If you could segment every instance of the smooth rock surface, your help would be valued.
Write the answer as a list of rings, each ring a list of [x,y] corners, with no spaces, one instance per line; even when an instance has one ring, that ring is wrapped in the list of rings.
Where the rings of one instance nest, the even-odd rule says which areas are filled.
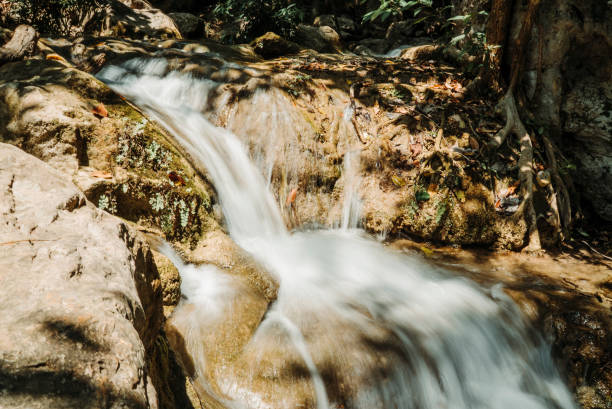
[[[147,244],[131,229],[118,219],[95,208],[65,176],[50,166],[10,145],[0,144],[0,294],[4,313],[0,314],[0,408],[157,408],[156,392],[147,373],[146,352],[157,336],[162,318],[159,276]]]

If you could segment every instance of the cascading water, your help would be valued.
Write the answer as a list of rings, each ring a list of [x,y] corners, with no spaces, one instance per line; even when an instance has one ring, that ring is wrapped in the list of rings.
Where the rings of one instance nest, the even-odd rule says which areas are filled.
[[[182,290],[191,307],[178,309],[174,319],[179,325],[200,379],[215,374],[214,379],[204,379],[206,393],[216,395],[224,407],[249,408],[305,407],[330,408],[405,408],[426,409],[453,408],[490,409],[574,408],[573,399],[553,365],[548,346],[526,326],[517,309],[497,286],[488,291],[416,259],[392,251],[355,229],[326,230],[288,233],[266,182],[249,159],[244,147],[233,134],[210,124],[202,114],[208,97],[220,84],[168,71],[164,60],[132,60],[119,67],[106,67],[98,77],[138,105],[168,129],[199,166],[206,168],[217,190],[231,237],[265,267],[279,282],[278,296],[230,366],[207,358],[216,344],[204,338],[216,336],[214,328],[222,328],[221,320],[231,321],[240,303],[248,299],[232,286],[232,277],[212,266],[187,266],[167,247],[166,254],[174,260],[183,276]],[[355,205],[344,204],[348,215],[341,225],[353,228]]]

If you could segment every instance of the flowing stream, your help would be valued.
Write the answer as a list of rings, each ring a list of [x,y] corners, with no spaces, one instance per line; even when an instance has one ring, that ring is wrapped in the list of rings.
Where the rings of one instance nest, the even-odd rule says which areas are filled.
[[[573,398],[556,370],[547,343],[525,324],[519,311],[499,287],[487,289],[417,259],[388,249],[357,228],[359,209],[354,168],[357,157],[347,153],[344,168],[352,176],[346,187],[342,228],[290,233],[286,228],[266,178],[255,165],[240,140],[234,134],[211,124],[203,115],[210,93],[222,84],[168,71],[167,63],[162,59],[136,60],[105,68],[98,77],[165,126],[198,165],[206,169],[217,190],[230,236],[280,282],[277,300],[271,305],[245,348],[253,358],[244,372],[219,367],[215,379],[208,379],[207,393],[213,394],[228,408],[277,408],[281,407],[438,409],[445,408],[499,409],[575,408]],[[232,320],[231,306],[241,300],[229,284],[232,278],[212,265],[187,265],[168,246],[165,251],[178,267],[183,278],[182,291],[192,306],[190,330],[183,334],[199,375],[211,374],[210,363],[197,347],[197,336],[216,319]],[[311,395],[309,400],[296,392],[302,388]],[[292,361],[294,372],[286,368]]]

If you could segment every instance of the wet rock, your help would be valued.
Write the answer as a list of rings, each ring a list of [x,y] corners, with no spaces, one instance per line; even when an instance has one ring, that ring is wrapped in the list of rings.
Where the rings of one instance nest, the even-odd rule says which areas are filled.
[[[0,239],[3,255],[0,259],[0,270],[14,273],[0,275],[0,297],[3,301],[3,313],[0,318],[0,406],[38,408],[93,407],[121,408],[126,407],[157,408],[157,398],[147,370],[147,353],[156,339],[162,320],[159,276],[147,245],[137,233],[118,219],[95,208],[66,176],[38,159],[10,145],[0,144]]]
[[[296,29],[294,37],[294,41],[303,46],[324,53],[330,53],[337,52],[341,47],[340,37],[336,31],[332,27],[326,26],[317,27],[301,24]]]
[[[180,32],[183,38],[192,38],[201,37],[204,33],[204,22],[198,17],[192,14],[188,13],[168,13],[169,17],[173,20]]]
[[[251,44],[255,52],[265,58],[274,58],[285,55],[293,54],[299,51],[300,47],[296,44],[283,38],[275,33],[269,32],[254,40]]]

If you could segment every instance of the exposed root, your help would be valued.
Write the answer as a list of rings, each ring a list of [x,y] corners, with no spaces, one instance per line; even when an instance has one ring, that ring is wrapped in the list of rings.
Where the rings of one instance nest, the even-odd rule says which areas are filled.
[[[503,143],[509,134],[514,134],[519,138],[520,144],[520,155],[518,163],[518,174],[521,187],[521,193],[523,200],[517,214],[524,216],[527,223],[527,236],[528,244],[523,250],[529,252],[541,251],[541,244],[539,232],[537,226],[536,214],[533,202],[533,181],[534,177],[533,164],[533,148],[530,136],[520,118],[512,90],[509,90],[500,103],[505,108],[506,124],[502,130],[489,142],[489,147],[495,149]]]
[[[556,207],[558,210],[560,221],[563,231],[563,238],[569,237],[568,230],[572,223],[571,212],[571,205],[569,192],[564,182],[559,173],[553,144],[548,138],[547,136],[543,135],[542,139],[550,169],[552,180],[558,192],[558,195],[555,194]]]

